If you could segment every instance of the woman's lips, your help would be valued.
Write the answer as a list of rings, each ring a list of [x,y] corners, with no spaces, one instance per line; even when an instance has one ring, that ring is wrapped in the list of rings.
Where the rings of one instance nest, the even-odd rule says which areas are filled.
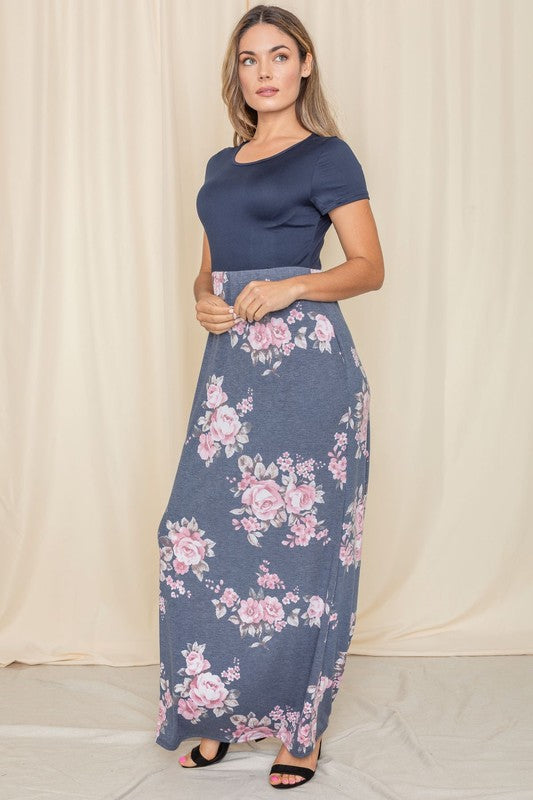
[[[263,96],[270,96],[274,94],[279,90],[275,89],[267,89],[269,90],[263,89],[265,90],[258,90],[257,94],[259,94]]]

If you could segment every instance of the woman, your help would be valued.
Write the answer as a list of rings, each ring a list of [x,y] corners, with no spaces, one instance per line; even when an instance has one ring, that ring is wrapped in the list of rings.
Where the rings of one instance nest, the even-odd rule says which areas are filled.
[[[161,697],[156,742],[171,751],[189,737],[203,737],[197,746],[179,760],[184,767],[207,766],[223,758],[230,744],[276,736],[282,742],[268,779],[275,788],[294,787],[312,778],[355,624],[362,533],[369,472],[369,385],[337,300],[379,289],[383,282],[383,260],[361,164],[339,135],[322,92],[312,42],[298,18],[280,7],[257,5],[243,16],[233,31],[223,66],[224,97],[235,132],[233,147],[225,147],[208,160],[204,183],[197,196],[197,211],[205,229],[201,268],[194,285],[197,320],[209,332],[185,440],[170,498],[158,530],[161,555],[160,611]],[[347,261],[322,273],[319,256],[325,233],[333,222]]]

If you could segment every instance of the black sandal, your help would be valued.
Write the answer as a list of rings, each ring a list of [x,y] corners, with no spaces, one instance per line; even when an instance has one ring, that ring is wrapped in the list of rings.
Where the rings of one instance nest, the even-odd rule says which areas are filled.
[[[187,768],[203,767],[211,765],[223,759],[227,752],[229,747],[229,742],[220,742],[217,752],[212,759],[206,759],[201,753],[199,744],[194,747],[191,752],[191,758],[195,763],[195,767],[179,763],[182,767]],[[267,737],[261,737],[260,739],[256,739],[255,741],[259,741]]]
[[[301,767],[296,765],[292,765],[280,763],[274,763],[270,771],[270,775],[274,773],[283,773],[295,775],[302,777],[303,780],[291,784],[289,783],[285,784],[281,782],[277,784],[273,784],[270,780],[269,785],[276,789],[286,789],[301,785],[312,779],[316,771],[306,767]],[[319,747],[317,762],[320,757],[322,741],[321,740]]]
[[[211,759],[206,759],[201,753],[199,744],[194,747],[191,752],[191,758],[195,763],[195,767],[203,767],[211,765],[221,760],[226,754],[229,747],[229,742],[220,742],[216,755]],[[181,767],[188,768],[194,768],[190,765],[180,764]]]

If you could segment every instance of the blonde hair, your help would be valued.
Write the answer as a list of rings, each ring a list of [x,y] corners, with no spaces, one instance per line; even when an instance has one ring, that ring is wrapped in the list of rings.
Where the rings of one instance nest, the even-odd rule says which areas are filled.
[[[311,53],[313,59],[309,76],[302,77],[300,91],[295,104],[296,117],[302,126],[319,135],[340,137],[340,133],[322,89],[314,47],[310,37],[302,23],[293,13],[278,6],[260,4],[249,9],[236,24],[233,30],[224,56],[222,68],[222,98],[228,109],[228,115],[234,129],[233,142],[234,147],[252,138],[257,126],[257,111],[246,104],[238,78],[238,50],[241,37],[250,28],[259,23],[266,23],[274,25],[281,31],[293,38],[297,46],[300,62],[304,62],[307,52]]]

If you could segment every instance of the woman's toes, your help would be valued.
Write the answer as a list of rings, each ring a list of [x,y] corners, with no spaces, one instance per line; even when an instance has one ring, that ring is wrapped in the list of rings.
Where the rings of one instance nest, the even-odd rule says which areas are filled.
[[[200,755],[209,760],[215,757],[218,751],[219,743],[217,740],[201,739],[200,744]],[[186,767],[195,767],[196,765],[191,756],[191,750],[185,755],[181,756],[179,759],[180,764]]]
[[[272,774],[270,778],[271,782],[275,785],[280,783],[287,784],[299,783],[304,779],[300,776],[296,776],[291,774],[281,774],[281,776],[278,774]]]

